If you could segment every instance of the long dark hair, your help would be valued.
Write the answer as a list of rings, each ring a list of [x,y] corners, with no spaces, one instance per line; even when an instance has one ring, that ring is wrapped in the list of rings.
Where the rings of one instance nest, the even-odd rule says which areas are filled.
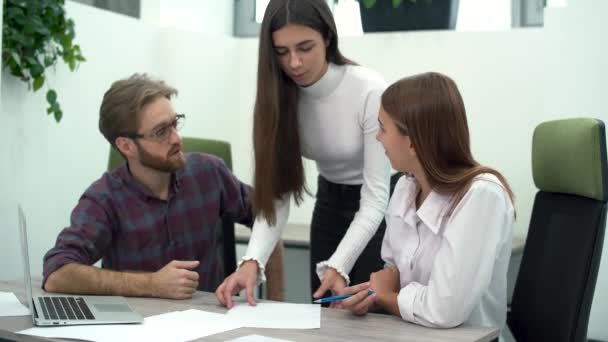
[[[381,103],[385,111],[395,122],[400,133],[409,136],[424,171],[433,190],[442,193],[455,194],[448,215],[452,212],[471,186],[473,179],[480,174],[489,173],[496,176],[513,202],[514,196],[512,191],[503,175],[496,170],[479,164],[473,157],[470,148],[469,132],[463,100],[454,81],[450,78],[442,74],[431,72],[404,78],[394,83],[386,89],[382,96]]]
[[[254,113],[253,139],[255,159],[253,203],[255,215],[261,214],[271,224],[276,224],[276,215],[273,202],[288,193],[292,193],[298,205],[302,200],[305,189],[305,178],[301,154],[297,114],[298,86],[282,71],[273,46],[272,33],[289,24],[296,24],[306,26],[318,31],[329,44],[326,49],[326,61],[339,65],[353,64],[339,52],[337,29],[331,12],[325,0],[271,0],[265,12],[260,31],[257,82],[257,92]]]

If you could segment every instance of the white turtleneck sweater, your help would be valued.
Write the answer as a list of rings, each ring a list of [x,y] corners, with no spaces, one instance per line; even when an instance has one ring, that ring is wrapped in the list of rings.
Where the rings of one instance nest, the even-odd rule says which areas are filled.
[[[386,86],[385,80],[378,74],[361,66],[349,65],[340,66],[330,63],[326,72],[320,80],[308,87],[300,87],[298,109],[299,132],[302,156],[315,161],[320,175],[332,183],[355,185],[362,184],[361,192],[360,207],[342,240],[330,259],[317,264],[317,274],[322,281],[326,267],[333,267],[346,279],[347,285],[350,281],[348,275],[358,257],[377,230],[384,216],[389,196],[390,165],[382,146],[375,138],[378,127],[378,114],[380,106],[380,97]],[[242,260],[257,260],[259,268],[259,281],[265,281],[264,267],[288,220],[291,194],[275,202],[276,218],[276,226],[270,226],[262,216],[257,216],[246,253]]]

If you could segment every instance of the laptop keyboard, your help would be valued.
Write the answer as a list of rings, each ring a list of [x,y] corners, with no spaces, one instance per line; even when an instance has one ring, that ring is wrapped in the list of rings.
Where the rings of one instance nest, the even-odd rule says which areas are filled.
[[[48,320],[93,320],[95,318],[86,303],[83,297],[62,297],[54,296],[52,297],[38,297],[39,303],[42,308],[44,318]]]

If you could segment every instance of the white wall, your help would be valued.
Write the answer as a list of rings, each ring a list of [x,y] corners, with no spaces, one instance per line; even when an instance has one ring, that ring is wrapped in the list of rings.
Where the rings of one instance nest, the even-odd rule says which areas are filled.
[[[3,7],[5,6],[0,6],[0,27],[3,27]],[[2,46],[2,34],[0,34],[0,46]],[[0,90],[0,109],[1,107],[1,88]]]
[[[233,29],[233,23],[234,1],[222,0],[141,0],[141,19],[145,22],[165,27],[180,28],[187,31],[218,35],[232,35]]]
[[[42,256],[53,243],[58,231],[69,222],[69,213],[84,189],[102,173],[106,166],[108,146],[97,130],[97,116],[102,94],[113,81],[137,71],[148,72],[165,79],[181,91],[175,102],[177,110],[188,113],[183,135],[195,135],[228,140],[232,142],[235,173],[245,181],[251,182],[252,167],[251,132],[257,58],[257,39],[236,39],[219,32],[200,33],[157,26],[67,1],[68,15],[76,20],[77,39],[88,61],[74,74],[61,65],[49,81],[58,91],[65,115],[60,125],[46,115],[44,93],[32,94],[20,83],[2,71],[0,126],[0,154],[4,162],[0,165],[0,217],[4,218],[3,241],[0,250],[0,279],[17,278],[20,274],[15,208],[17,202],[22,203],[28,214],[32,265],[34,274],[40,274]],[[535,189],[531,179],[530,164],[530,145],[533,128],[541,121],[580,115],[600,117],[608,123],[608,105],[604,100],[601,81],[608,78],[608,44],[604,43],[608,28],[601,15],[608,10],[607,1],[579,0],[566,7],[548,10],[544,28],[494,32],[425,32],[374,34],[343,39],[341,45],[343,52],[360,63],[379,71],[390,81],[419,72],[434,70],[451,75],[460,86],[468,110],[474,153],[480,161],[503,171],[516,192],[518,216],[516,230],[519,235],[525,235]],[[608,244],[606,244],[590,324],[590,336],[608,339],[608,328],[600,324],[600,318],[608,315]],[[309,198],[301,208],[294,208],[289,221],[295,223],[309,223],[313,200]],[[313,194],[316,189],[315,164],[307,163],[307,180]]]

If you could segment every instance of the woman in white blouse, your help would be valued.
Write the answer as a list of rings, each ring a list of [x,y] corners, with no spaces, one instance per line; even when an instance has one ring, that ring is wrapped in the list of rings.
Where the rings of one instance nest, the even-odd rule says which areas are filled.
[[[426,73],[402,79],[390,86],[382,95],[379,117],[380,127],[377,138],[382,144],[393,167],[407,174],[398,181],[386,214],[387,229],[383,241],[381,254],[386,266],[383,270],[371,274],[369,282],[347,288],[341,292],[356,294],[342,301],[342,306],[360,315],[376,308],[401,317],[407,321],[430,327],[447,328],[465,324],[503,328],[506,319],[507,283],[506,277],[511,248],[511,238],[514,220],[513,194],[505,179],[498,171],[481,165],[472,157],[465,108],[456,84],[449,77],[436,73]],[[376,292],[368,296],[369,289]]]

